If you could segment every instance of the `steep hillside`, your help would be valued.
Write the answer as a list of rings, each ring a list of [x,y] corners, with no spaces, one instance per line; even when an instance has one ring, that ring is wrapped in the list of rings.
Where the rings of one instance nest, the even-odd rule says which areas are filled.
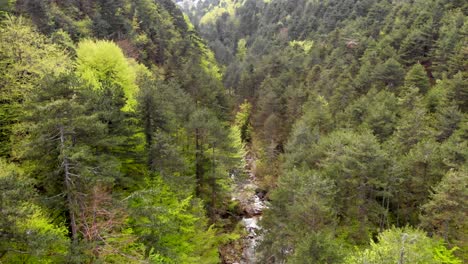
[[[231,216],[230,185],[229,173],[243,166],[239,131],[231,125],[231,97],[222,85],[223,67],[218,66],[213,55],[174,3],[165,0],[69,1],[18,1],[1,2],[0,55],[0,212],[0,263],[220,263],[218,247],[239,236],[224,227],[236,224],[237,220]]]
[[[388,263],[374,258],[384,245],[376,244],[364,250],[369,240],[378,241],[378,233],[389,228],[387,239],[396,239],[404,233],[414,231],[391,228],[409,226],[422,229],[435,240],[442,239],[460,257],[466,259],[467,249],[466,202],[467,164],[468,56],[467,18],[468,6],[465,1],[398,1],[370,0],[286,1],[282,0],[260,1],[230,1],[226,0],[198,6],[190,11],[193,21],[214,52],[219,63],[226,65],[225,86],[236,94],[240,103],[246,99],[253,104],[251,123],[253,130],[251,143],[259,158],[256,175],[263,180],[263,188],[269,190],[270,208],[263,215],[264,240],[258,252],[259,263],[342,263],[361,263],[366,260],[375,263]],[[362,252],[349,254],[354,246],[363,248]],[[408,254],[407,263],[430,263],[413,261]],[[390,256],[386,256],[387,261],[394,262]]]
[[[468,260],[468,3],[462,0],[206,0],[195,1],[145,0],[0,0],[0,213],[0,263],[218,263],[414,263],[461,264]]]

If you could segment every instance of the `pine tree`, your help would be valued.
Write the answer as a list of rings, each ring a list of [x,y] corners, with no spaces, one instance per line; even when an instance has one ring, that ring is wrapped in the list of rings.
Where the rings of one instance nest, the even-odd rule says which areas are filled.
[[[217,245],[214,230],[207,226],[207,222],[203,214],[203,209],[199,200],[188,197],[181,199],[158,177],[154,177],[153,180],[147,180],[145,186],[142,190],[132,193],[128,199],[130,211],[129,225],[134,233],[138,236],[146,248],[145,253],[146,257],[158,257],[162,263],[218,263]]]
[[[431,200],[422,206],[421,224],[426,230],[443,238],[451,246],[457,246],[462,248],[464,252],[468,246],[466,242],[468,237],[466,220],[468,208],[468,196],[467,175],[466,168],[462,167],[459,171],[453,169],[446,173],[440,182],[434,189],[431,195]]]
[[[204,199],[208,204],[209,213],[212,221],[214,221],[219,212],[225,210],[224,205],[222,202],[226,197],[224,193],[225,189],[228,185],[226,184],[227,172],[231,169],[230,164],[232,164],[230,157],[230,153],[235,153],[236,150],[230,148],[229,140],[229,132],[218,118],[212,112],[205,108],[197,110],[192,114],[187,128],[193,133],[195,141],[195,163],[196,191],[197,196]]]
[[[111,186],[119,174],[119,162],[114,158],[99,151],[100,147],[107,144],[107,125],[99,120],[99,115],[86,107],[86,103],[93,94],[89,94],[90,90],[72,75],[65,75],[57,78],[51,77],[46,78],[40,89],[28,100],[28,114],[24,123],[30,136],[24,156],[28,160],[34,165],[30,174],[36,177],[38,187],[44,190],[44,194],[55,198],[49,200],[49,204],[52,208],[67,211],[67,221],[72,242],[71,261],[83,261],[78,245],[81,241],[92,242],[86,239],[87,227],[97,219],[92,220],[85,218],[87,204],[95,201],[89,199],[91,186],[101,186],[105,188]],[[91,240],[102,239],[102,236],[93,236]]]
[[[426,94],[429,89],[430,85],[429,80],[427,76],[427,74],[424,68],[421,64],[418,63],[413,66],[407,73],[405,79],[405,86],[408,87],[414,87],[418,88],[421,93]]]
[[[468,111],[468,83],[462,72],[460,72],[455,75],[453,79],[447,80],[445,82],[447,85],[448,94],[448,98],[454,101],[459,107],[462,112],[467,113]]]
[[[394,89],[402,84],[404,76],[404,70],[402,66],[398,61],[393,58],[390,58],[382,64],[377,65],[374,70],[373,79],[377,81],[381,82],[385,85],[391,87],[389,88]]]
[[[441,179],[446,169],[443,163],[442,157],[440,155],[440,145],[434,139],[426,139],[419,142],[411,148],[407,154],[401,156],[395,165],[397,168],[394,175],[400,183],[398,187],[398,192],[395,196],[395,202],[398,207],[397,212],[397,216],[400,223],[409,223],[415,225],[418,223],[419,208],[427,201],[430,192],[430,188],[438,183]]]

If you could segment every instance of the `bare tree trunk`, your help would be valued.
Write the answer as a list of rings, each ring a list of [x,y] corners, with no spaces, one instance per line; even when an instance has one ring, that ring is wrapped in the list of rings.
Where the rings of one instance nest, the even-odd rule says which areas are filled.
[[[216,177],[215,179],[216,172],[215,167],[216,169],[215,156],[215,147],[213,144],[212,151],[212,156],[213,154],[212,161],[212,172],[211,185],[212,189],[211,198],[211,219],[214,223],[215,219],[215,209],[216,191]]]
[[[360,226],[360,230],[361,234],[366,234],[365,230],[366,222],[367,222],[366,218],[368,214],[367,210],[367,204],[366,197],[368,186],[367,188],[366,182],[361,182],[359,187],[358,187],[360,191],[359,194],[359,212],[360,216],[359,218]]]
[[[145,130],[146,146],[148,151],[147,164],[148,168],[152,173],[154,170],[154,155],[152,150],[153,140],[153,120],[149,110],[151,107],[149,102],[146,102],[146,106],[145,121]]]
[[[381,216],[379,228],[380,232],[382,232],[384,228],[384,224],[386,216],[386,212],[384,211]],[[382,200],[382,204],[381,206],[383,210],[385,208],[386,200],[385,190],[384,188],[384,192]]]
[[[407,234],[405,233],[403,233],[402,236],[402,243],[400,251],[400,256],[398,262],[398,264],[404,264],[405,247],[405,243],[407,238]]]
[[[449,226],[449,221],[447,218],[444,222],[444,233],[443,235],[445,242],[449,244],[450,246],[449,240],[448,242]]]
[[[72,188],[73,182],[71,178],[72,176],[70,172],[70,163],[68,158],[65,152],[65,135],[64,128],[62,125],[60,128],[60,151],[62,158],[62,165],[64,172],[64,180],[66,189],[67,197],[68,209],[69,213],[71,230],[72,234],[72,239],[74,243],[77,241],[77,230],[76,217],[74,207],[76,203],[72,194]]]
[[[389,197],[387,198],[386,211],[386,228],[389,228],[390,226],[389,217],[390,211],[389,213],[390,199],[390,191],[389,193]]]
[[[203,147],[200,141],[201,141],[200,136],[200,132],[198,128],[195,131],[195,153],[196,165],[195,163],[196,169],[196,194],[199,198],[200,196],[202,191],[203,171],[203,166],[202,162],[203,154]]]
[[[404,249],[404,247],[402,247],[400,253],[400,257],[398,263],[399,264],[404,264],[404,252],[405,254]]]

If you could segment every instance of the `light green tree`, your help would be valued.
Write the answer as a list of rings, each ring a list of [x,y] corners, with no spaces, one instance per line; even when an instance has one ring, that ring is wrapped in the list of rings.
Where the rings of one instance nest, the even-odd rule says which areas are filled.
[[[6,156],[11,155],[11,137],[13,133],[13,127],[18,121],[23,113],[21,105],[27,94],[35,92],[40,81],[46,74],[50,74],[57,75],[68,71],[71,65],[71,61],[59,46],[55,45],[46,37],[38,32],[25,17],[21,17],[8,16],[0,22],[0,98],[3,98],[0,102],[0,156]]]
[[[404,228],[394,228],[386,230],[379,234],[377,243],[371,240],[370,247],[349,256],[345,259],[344,263],[349,264],[360,264],[364,263],[375,264],[427,264],[460,264],[463,262],[453,255],[453,251],[447,250],[441,241],[434,238],[430,238],[421,230],[406,227]]]
[[[132,193],[128,199],[130,210],[129,225],[145,246],[145,256],[160,259],[155,263],[219,263],[217,249],[218,241],[215,236],[216,236],[215,230],[207,225],[207,220],[203,212],[203,208],[199,199],[195,199],[188,197],[181,199],[157,176],[151,180],[147,180],[145,188],[136,192]]]
[[[0,220],[0,262],[11,263],[54,263],[65,262],[70,241],[67,235],[68,232],[64,225],[55,225],[47,214],[45,210],[33,202],[37,199],[37,194],[33,188],[32,181],[25,176],[22,170],[15,165],[0,159],[0,210],[2,213]]]
[[[76,65],[76,74],[85,81],[95,90],[103,93],[104,97],[107,89],[112,89],[111,97],[116,97],[123,93],[125,97],[125,104],[122,108],[123,111],[134,111],[137,103],[136,99],[138,88],[135,82],[136,78],[135,70],[124,55],[122,51],[115,43],[108,41],[103,41],[83,40],[78,45],[76,52],[77,56]]]

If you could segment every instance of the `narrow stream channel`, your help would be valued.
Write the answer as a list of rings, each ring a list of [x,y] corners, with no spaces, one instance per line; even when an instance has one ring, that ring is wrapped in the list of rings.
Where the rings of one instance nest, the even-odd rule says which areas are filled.
[[[252,264],[256,263],[256,247],[261,239],[258,231],[262,228],[259,225],[259,221],[261,220],[263,211],[266,206],[264,200],[264,193],[260,192],[257,184],[257,180],[255,174],[255,158],[250,153],[245,157],[246,165],[246,170],[248,174],[247,178],[241,180],[237,179],[237,189],[234,193],[233,198],[239,201],[242,208],[245,214],[242,219],[242,222],[248,234],[243,240],[243,247],[242,258],[239,264]]]

